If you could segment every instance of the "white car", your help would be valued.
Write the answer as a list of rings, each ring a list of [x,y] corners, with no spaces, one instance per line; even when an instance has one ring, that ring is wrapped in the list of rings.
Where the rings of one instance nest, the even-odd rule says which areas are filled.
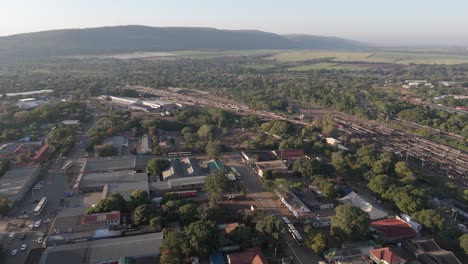
[[[48,219],[44,220],[44,223],[50,223],[51,221],[51,219]]]
[[[34,226],[35,225],[32,224],[28,225],[28,230],[32,230]]]
[[[34,227],[38,228],[39,227],[41,226],[42,222],[42,220],[37,221],[34,225]]]
[[[25,251],[27,248],[27,244],[23,244],[20,249],[21,251]]]
[[[13,256],[15,256],[17,254],[18,250],[17,249],[13,249],[10,254]]]
[[[42,244],[43,240],[42,237],[39,237],[37,240],[37,242],[38,244]]]
[[[16,234],[13,232],[14,233],[10,233],[9,238],[9,240],[13,240],[14,239]]]

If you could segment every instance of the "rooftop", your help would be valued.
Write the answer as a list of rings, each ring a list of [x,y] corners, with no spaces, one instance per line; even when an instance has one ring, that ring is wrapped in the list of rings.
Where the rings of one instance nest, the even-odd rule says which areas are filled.
[[[346,204],[350,204],[353,206],[358,207],[362,210],[369,214],[369,215],[372,220],[381,219],[382,219],[388,216],[388,214],[384,211],[376,207],[356,193],[352,192],[347,195],[339,200],[344,203]]]
[[[81,176],[79,183],[79,188],[98,187],[107,185],[108,189],[107,193],[120,193],[124,199],[129,199],[131,193],[135,190],[142,189],[148,191],[148,177],[146,173],[137,173],[132,170],[123,170],[119,171],[96,173],[87,173]]]
[[[227,255],[228,263],[233,264],[267,264],[268,262],[265,257],[261,249],[259,248],[255,248],[253,249],[246,249],[245,251],[236,253],[229,254]]]
[[[417,236],[417,231],[415,230],[403,220],[397,219],[384,219],[371,222],[371,228],[375,230],[384,237],[385,240],[393,240],[406,239],[413,238]]]
[[[404,243],[404,247],[410,250],[416,255],[418,260],[422,263],[439,264],[460,264],[462,263],[452,252],[441,249],[437,243],[433,239],[427,238],[418,238],[416,239],[411,239],[408,243]]]
[[[160,248],[163,237],[162,233],[152,233],[150,234],[124,237],[98,240],[49,247],[45,250],[39,263],[42,264],[61,264],[65,263],[70,264],[97,263],[117,262],[119,258],[130,257],[141,257],[158,255],[160,252]]]
[[[300,158],[305,156],[305,154],[302,149],[297,149],[295,150],[289,150],[273,151],[274,154],[278,157],[284,160],[295,159]]]
[[[81,122],[78,120],[63,120],[61,123],[64,125],[77,125]]]
[[[287,170],[287,167],[282,161],[278,160],[272,160],[274,161],[269,161],[257,162],[256,165],[259,169],[266,170],[272,170],[270,171],[279,170]]]
[[[221,160],[217,159],[211,159],[213,160],[209,160],[207,163],[209,170],[212,172],[219,170],[225,170],[225,167]]]
[[[379,263],[381,262],[379,261],[384,261],[388,264],[397,264],[404,263],[405,260],[393,252],[389,247],[384,247],[386,248],[382,248],[371,250],[370,252],[370,256]]]
[[[84,165],[82,170],[86,173],[95,172],[117,171],[120,170],[131,170],[135,169],[136,160],[136,156],[119,156],[115,157],[110,157],[100,158],[88,159]]]
[[[8,198],[9,201],[15,201],[18,199],[17,194],[27,185],[28,181],[32,180],[33,177],[38,174],[40,168],[37,164],[36,166],[19,167],[11,169],[5,173],[3,177],[0,180],[0,196]]]

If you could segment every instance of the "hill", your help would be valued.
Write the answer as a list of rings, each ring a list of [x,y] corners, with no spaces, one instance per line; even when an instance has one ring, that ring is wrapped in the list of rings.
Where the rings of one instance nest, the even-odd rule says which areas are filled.
[[[23,58],[80,55],[106,54],[151,51],[162,51],[212,49],[232,50],[255,49],[283,49],[306,48],[321,49],[354,48],[356,42],[337,38],[301,35],[282,36],[277,34],[253,30],[223,30],[211,28],[165,27],[131,26],[116,26],[112,27],[89,28],[83,29],[64,29],[22,34],[0,37],[0,58]]]

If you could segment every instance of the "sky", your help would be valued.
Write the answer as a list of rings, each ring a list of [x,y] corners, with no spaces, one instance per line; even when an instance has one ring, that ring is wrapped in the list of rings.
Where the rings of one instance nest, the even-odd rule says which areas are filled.
[[[127,25],[209,27],[224,29],[254,29],[281,34],[306,34],[342,37],[379,45],[468,45],[468,0],[288,0],[26,0],[0,0],[0,36],[55,29]]]

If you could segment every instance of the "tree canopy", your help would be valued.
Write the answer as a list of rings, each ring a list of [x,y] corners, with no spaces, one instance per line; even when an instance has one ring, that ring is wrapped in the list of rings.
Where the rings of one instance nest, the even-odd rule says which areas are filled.
[[[339,205],[336,209],[336,215],[332,218],[331,222],[331,226],[332,234],[336,236],[345,241],[354,241],[363,240],[367,238],[369,234],[369,229],[371,220],[368,214],[360,209],[356,207],[349,205]]]

